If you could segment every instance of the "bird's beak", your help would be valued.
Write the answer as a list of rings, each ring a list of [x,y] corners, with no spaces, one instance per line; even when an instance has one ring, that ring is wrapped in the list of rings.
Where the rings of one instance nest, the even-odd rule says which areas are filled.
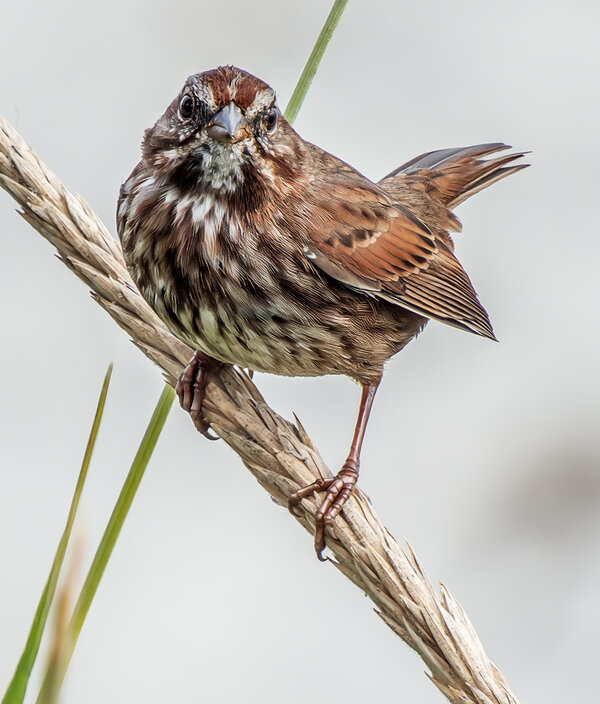
[[[209,126],[206,133],[213,139],[224,142],[234,143],[242,140],[247,136],[246,121],[239,107],[232,101],[218,112]]]

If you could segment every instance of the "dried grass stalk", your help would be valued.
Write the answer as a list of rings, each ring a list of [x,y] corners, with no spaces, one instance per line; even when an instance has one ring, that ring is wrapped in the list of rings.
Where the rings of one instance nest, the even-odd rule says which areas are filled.
[[[489,660],[465,612],[442,585],[440,594],[434,589],[411,549],[403,550],[376,516],[368,498],[357,490],[327,534],[327,543],[335,558],[333,564],[372,599],[377,612],[389,627],[419,654],[431,672],[431,679],[451,703],[518,704],[502,674]],[[71,194],[0,115],[0,183],[18,202],[23,217],[58,250],[61,260],[92,289],[92,295],[144,353],[161,368],[169,384],[173,385],[193,351],[173,336],[140,296],[126,269],[120,247],[82,197]],[[286,507],[289,493],[330,473],[299,422],[289,423],[270,409],[248,376],[241,370],[227,367],[211,377],[207,391],[206,414],[211,426],[232,448],[277,503]],[[305,499],[298,509],[297,519],[310,533],[314,532],[315,499]]]

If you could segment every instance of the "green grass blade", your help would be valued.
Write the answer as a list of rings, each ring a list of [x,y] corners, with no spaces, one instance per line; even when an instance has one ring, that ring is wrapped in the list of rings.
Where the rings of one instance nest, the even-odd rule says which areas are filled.
[[[174,392],[172,388],[166,385],[160,397],[114,508],[73,611],[66,633],[64,650],[62,654],[60,671],[52,673],[52,678],[47,674],[43,682],[37,700],[38,704],[48,700],[50,685],[59,687],[62,683],[83,624],[126,517],[165,422],[173,402]]]
[[[2,700],[2,704],[19,704],[23,702],[30,675],[38,653],[42,637],[47,621],[49,609],[55,594],[59,573],[64,559],[73,524],[95,444],[104,408],[113,368],[111,363],[105,375],[90,433],[65,527],[58,546],[47,580],[37,607],[24,649],[11,681]]]
[[[289,101],[284,114],[286,118],[290,123],[294,122],[314,77],[326,49],[336,28],[349,0],[335,0],[327,18]]]

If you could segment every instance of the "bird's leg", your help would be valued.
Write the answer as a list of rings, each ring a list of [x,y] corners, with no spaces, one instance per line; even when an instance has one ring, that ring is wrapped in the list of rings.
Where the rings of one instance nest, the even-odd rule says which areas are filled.
[[[216,440],[219,438],[209,432],[210,426],[203,414],[203,404],[205,395],[208,372],[220,367],[221,362],[207,355],[197,349],[181,375],[176,386],[176,392],[179,398],[180,406],[189,413],[197,430],[210,440]]]
[[[358,416],[349,455],[341,469],[335,477],[318,479],[314,483],[295,492],[289,497],[288,504],[290,510],[304,498],[315,492],[325,491],[326,494],[316,513],[315,548],[319,560],[324,561],[322,554],[325,547],[325,529],[338,515],[351,494],[358,479],[361,447],[373,402],[381,377],[371,384],[362,384],[362,393]]]

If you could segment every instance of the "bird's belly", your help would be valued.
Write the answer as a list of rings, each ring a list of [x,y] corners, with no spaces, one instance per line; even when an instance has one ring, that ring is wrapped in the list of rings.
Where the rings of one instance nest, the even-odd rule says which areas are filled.
[[[166,276],[140,288],[146,299],[175,335],[193,347],[218,360],[257,371],[289,376],[318,376],[332,374],[342,374],[367,382],[378,377],[386,360],[398,351],[419,332],[425,322],[423,318],[384,301],[375,301],[319,279],[301,281],[301,289],[292,295],[284,286],[261,287],[261,295],[230,279],[218,289],[163,286]]]
[[[224,362],[237,365],[255,370],[287,375],[310,375],[319,373],[310,369],[310,365],[283,341],[280,328],[260,313],[252,315],[246,310],[242,312],[230,306],[199,307],[181,315],[179,322],[183,328],[189,343],[212,357]]]
[[[335,326],[311,319],[300,322],[293,318],[287,318],[260,307],[251,312],[224,305],[220,307],[199,307],[180,311],[177,322],[164,318],[173,333],[195,348],[221,361],[258,371],[287,376],[317,376],[333,374],[344,374],[363,382],[378,378],[385,362],[413,338],[424,325],[425,320],[407,312],[408,319],[394,321],[390,315],[384,330],[381,326],[381,317],[375,329],[365,325],[365,321],[352,316],[340,316]]]
[[[317,376],[327,374],[349,373],[350,358],[338,349],[318,325],[307,323],[299,324],[260,308],[251,312],[247,309],[240,311],[228,306],[216,307],[199,307],[194,310],[179,315],[179,332],[176,325],[173,332],[181,337],[182,332],[190,345],[221,361],[258,371],[288,376]]]
[[[203,281],[198,285],[174,286],[169,284],[174,278],[172,271],[148,267],[148,276],[136,282],[143,296],[175,336],[219,361],[269,373],[292,376],[314,376],[336,373],[349,373],[332,355],[327,355],[331,361],[325,364],[323,350],[329,348],[326,331],[319,324],[307,317],[302,305],[274,293],[259,295],[230,279],[217,288],[211,288]],[[216,271],[205,280],[222,281]]]

